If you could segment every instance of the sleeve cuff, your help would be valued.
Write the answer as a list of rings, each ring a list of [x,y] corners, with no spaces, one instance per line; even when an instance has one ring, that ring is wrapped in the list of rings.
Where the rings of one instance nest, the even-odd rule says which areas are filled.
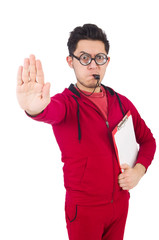
[[[36,115],[33,115],[35,116],[28,114],[25,110],[26,115],[32,118],[35,118],[41,115],[44,111],[44,109],[42,112]]]

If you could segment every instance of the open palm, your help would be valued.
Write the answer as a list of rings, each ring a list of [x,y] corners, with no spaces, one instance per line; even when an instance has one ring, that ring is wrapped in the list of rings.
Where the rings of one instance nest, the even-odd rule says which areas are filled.
[[[17,94],[17,98],[21,108],[31,115],[36,115],[45,109],[46,107],[50,102],[50,83],[44,83],[44,75],[42,67],[40,60],[36,60],[34,55],[31,55],[30,58],[26,58],[24,61],[24,66],[20,66],[18,71],[17,80],[17,88],[16,90]]]

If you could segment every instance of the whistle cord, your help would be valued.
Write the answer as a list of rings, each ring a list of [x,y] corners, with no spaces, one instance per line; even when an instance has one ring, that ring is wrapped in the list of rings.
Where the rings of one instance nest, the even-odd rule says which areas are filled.
[[[99,80],[98,78],[97,83],[92,93],[88,94],[85,93],[81,90],[80,89],[77,85],[76,83],[75,85],[80,92],[84,95],[88,97],[92,95],[95,91],[97,87],[100,87]]]

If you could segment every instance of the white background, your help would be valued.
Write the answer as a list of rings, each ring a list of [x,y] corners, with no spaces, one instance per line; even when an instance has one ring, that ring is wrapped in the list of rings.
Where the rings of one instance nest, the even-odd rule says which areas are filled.
[[[65,223],[64,206],[65,191],[63,184],[62,164],[60,158],[60,153],[50,126],[46,124],[36,122],[28,118],[19,107],[16,98],[16,78],[18,66],[23,64],[23,59],[33,53],[42,61],[46,80],[51,82],[51,95],[60,92],[72,82],[76,82],[73,72],[66,64],[67,48],[67,41],[70,33],[76,26],[80,26],[86,23],[94,23],[106,31],[110,44],[110,55],[111,60],[103,83],[113,88],[117,91],[127,96],[135,105],[158,141],[159,137],[158,123],[159,111],[158,107],[159,99],[158,89],[159,75],[159,35],[158,31],[159,13],[158,0],[145,1],[139,0],[106,0],[94,1],[82,0],[78,1],[72,0],[45,1],[35,0],[13,0],[5,0],[0,2],[0,87],[0,140],[0,240],[46,240],[56,239],[63,240],[68,239]],[[125,233],[125,240],[140,240],[159,239],[158,219],[159,209],[159,193],[158,188],[159,174],[158,152],[156,152],[155,158],[147,173],[136,188],[131,193],[130,208]]]

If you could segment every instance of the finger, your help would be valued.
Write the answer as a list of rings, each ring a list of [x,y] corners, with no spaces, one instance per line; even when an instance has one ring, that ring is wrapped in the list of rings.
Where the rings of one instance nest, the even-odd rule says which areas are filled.
[[[130,166],[127,164],[122,164],[121,167],[122,170],[125,170],[130,169]]]
[[[20,86],[23,84],[22,78],[22,74],[23,68],[21,65],[18,70],[17,77],[17,85]]]
[[[29,82],[29,65],[30,63],[28,58],[24,59],[24,65],[22,75],[22,81],[25,83]]]
[[[125,179],[124,174],[120,174],[118,177],[119,180],[124,179],[124,177]]]
[[[124,179],[119,179],[118,182],[121,186],[121,184],[126,184],[126,180]]]
[[[44,84],[44,75],[41,62],[40,60],[36,60],[36,64],[37,74],[37,82],[41,84]]]
[[[127,185],[122,183],[119,183],[119,185],[123,190],[127,190]]]
[[[43,98],[50,98],[50,83],[46,83],[43,88]]]
[[[129,189],[129,185],[124,181],[119,181],[119,186],[124,190],[128,190]]]
[[[129,191],[130,189],[130,188],[126,186],[121,188],[124,190],[125,190]]]
[[[120,183],[119,186],[122,188],[126,188],[128,186],[125,184]]]
[[[35,82],[36,80],[36,65],[35,56],[34,55],[30,55],[30,81]]]

